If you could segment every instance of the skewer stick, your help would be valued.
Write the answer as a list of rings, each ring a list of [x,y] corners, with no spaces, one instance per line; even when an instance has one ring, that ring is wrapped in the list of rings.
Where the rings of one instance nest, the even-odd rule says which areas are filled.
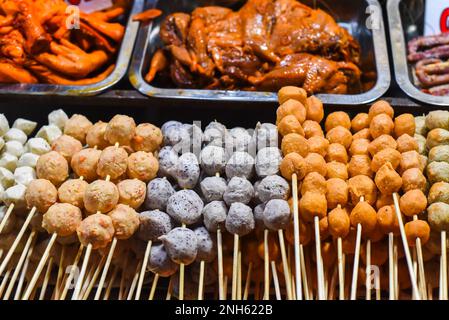
[[[171,293],[173,284],[173,280],[174,276],[173,274],[170,278],[168,287],[166,296],[166,300],[171,300]]]
[[[25,260],[30,254],[30,252],[32,253],[31,247],[34,243],[36,232],[32,231],[28,237],[27,241],[23,250],[20,256],[19,260],[17,264],[6,291],[3,300],[8,300],[15,285],[21,269]]]
[[[276,299],[278,300],[282,300],[281,299],[280,287],[278,278],[277,274],[275,261],[271,261],[271,265],[273,277],[274,284],[275,290]]]
[[[394,246],[394,235],[391,231],[388,235],[388,249],[389,259],[388,257],[389,263],[389,300],[394,300],[395,298],[394,271],[394,254],[393,250]]]
[[[101,292],[103,288],[107,275],[113,256],[117,242],[117,240],[115,236],[112,241],[110,249],[105,263],[105,267],[103,269],[102,273],[96,292],[94,299],[95,300],[99,300],[100,298]]]
[[[13,265],[11,265],[7,270],[3,277],[2,281],[0,285],[0,296],[2,296],[4,289],[5,291],[6,285],[7,283],[10,275],[13,269]]]
[[[308,279],[306,266],[305,259],[303,244],[302,246],[300,243],[299,248],[301,260],[300,258],[301,267],[300,265],[302,275],[304,291],[304,294],[305,300],[310,300],[309,292]],[[296,287],[296,293],[298,289]],[[297,281],[296,284],[297,286]]]
[[[354,256],[353,271],[351,287],[351,294],[350,298],[351,300],[355,300],[356,298],[357,290],[358,272],[360,256],[361,238],[362,226],[359,222],[359,224],[357,224],[356,243]],[[366,201],[365,200],[364,195],[360,197],[360,202]]]
[[[204,260],[200,262],[200,270],[199,277],[198,294],[198,300],[203,300],[204,279],[204,277],[205,261]]]
[[[245,284],[245,287],[243,296],[243,300],[247,300],[248,299],[250,284],[251,286],[251,282],[252,266],[252,262],[249,262],[247,272]]]
[[[224,296],[225,300],[227,298],[228,282],[228,277],[227,274],[224,278]]]
[[[416,279],[416,275],[414,272],[409,248],[403,222],[401,213],[399,205],[398,194],[393,192],[393,198],[396,215],[399,223],[400,232],[402,240],[406,259],[411,282],[413,291],[417,300],[421,300],[421,296],[419,292]]]
[[[394,243],[394,249],[393,247],[394,257],[394,284],[395,300],[398,300],[399,298],[399,288],[398,269],[398,250],[397,243]]]
[[[324,291],[324,272],[322,263],[321,248],[320,234],[319,227],[319,217],[315,215],[314,220],[315,239],[316,259],[317,272],[318,288],[318,299],[321,300],[325,300]]]
[[[218,277],[219,293],[219,297],[220,301],[225,299],[224,290],[224,280],[223,261],[222,240],[222,236],[220,228],[218,228],[217,231],[217,251],[218,271]]]
[[[237,291],[237,298],[238,300],[242,300],[242,271],[241,254],[242,254],[240,250],[239,249],[238,258],[238,274]]]
[[[302,300],[302,284],[301,282],[302,278],[301,271],[300,250],[300,246],[301,246],[300,242],[299,219],[298,192],[298,186],[297,175],[293,173],[292,178],[293,205],[293,212],[294,234],[294,244],[295,242],[294,248],[295,264],[296,296],[298,300]]]
[[[46,271],[44,279],[40,293],[39,298],[39,300],[44,300],[45,298],[47,288],[50,278],[53,265],[53,257],[50,257],[49,261],[48,262]]]
[[[156,273],[154,276],[150,292],[148,300],[153,300],[157,285],[159,278],[159,274]]]
[[[144,255],[139,276],[139,278],[135,300],[139,300],[140,298],[141,293],[143,285],[145,274],[146,269],[148,264],[148,260],[150,255],[152,245],[152,241],[151,240],[147,242],[147,244]]]
[[[64,300],[65,299],[71,283],[75,275],[75,270],[77,270],[77,267],[83,251],[84,247],[83,245],[80,245],[76,256],[71,268],[68,276],[65,282],[64,281],[65,284],[62,293],[60,297],[60,300]]]
[[[342,238],[338,236],[337,241],[337,250],[338,270],[339,291],[339,300],[344,300],[345,298],[345,294],[344,290],[345,286],[344,281],[344,265],[343,261],[342,242]]]
[[[239,236],[236,234],[234,234],[234,238],[233,259],[233,263],[232,284],[231,300],[236,300],[237,298],[237,294],[238,268],[238,262],[239,242]]]
[[[365,274],[366,274],[365,278],[366,294],[366,300],[371,300],[371,285],[370,281],[371,269],[371,241],[369,238],[366,242],[366,269]]]
[[[105,264],[106,258],[106,256],[103,256],[100,261],[96,268],[91,280],[86,290],[84,291],[83,296],[83,300],[87,300],[91,292],[101,270]]]
[[[38,280],[44,266],[48,259],[50,252],[51,249],[57,237],[57,233],[53,233],[46,248],[42,257],[30,282],[29,283],[24,295],[21,300],[28,300],[33,291],[34,288]]]
[[[4,250],[2,249],[0,249],[0,261],[3,256]]]
[[[270,292],[269,293],[270,287],[269,264],[269,257],[268,236],[268,231],[266,228],[264,231],[264,295],[263,299],[265,300],[269,300]]]
[[[279,241],[281,250],[281,254],[283,266],[285,282],[286,284],[287,296],[288,300],[292,300],[292,292],[290,276],[290,272],[288,263],[287,258],[284,239],[282,228],[281,230],[278,230]]]
[[[185,271],[185,266],[182,262],[180,265],[179,282],[179,295],[178,297],[180,301],[184,300],[184,295]],[[186,227],[185,223],[183,223],[181,228],[185,228]]]
[[[103,297],[103,300],[108,300],[110,295],[111,290],[119,270],[117,266],[114,266],[113,272],[110,279],[106,289],[105,294]]]
[[[141,267],[142,261],[140,261],[136,269],[135,274],[132,281],[126,300],[131,300],[137,285],[138,280]]]
[[[29,213],[25,221],[16,238],[8,251],[7,255],[5,257],[0,266],[0,276],[4,272],[6,267],[15,251],[22,238],[28,227],[28,226],[36,211],[36,207],[33,207]]]
[[[419,278],[419,285],[422,297],[425,300],[427,300],[426,279],[425,275],[424,262],[422,248],[421,239],[417,238],[415,243],[418,266]],[[418,216],[414,214],[413,219],[414,221],[418,220]]]
[[[447,287],[448,289],[447,276],[447,257],[446,242],[447,236],[446,231],[441,231],[441,272],[442,284],[441,288],[442,292],[442,300],[447,300],[448,298],[448,294]]]
[[[76,283],[74,291],[72,296],[72,300],[79,300],[79,296],[80,292],[83,282],[86,271],[91,253],[92,251],[92,244],[89,243],[86,248],[86,249],[82,266],[81,270]]]
[[[6,212],[4,217],[3,218],[0,223],[0,234],[1,234],[14,208],[14,203],[11,203]]]
[[[58,300],[59,299],[61,282],[63,274],[63,267],[65,256],[65,246],[62,246],[58,269],[57,279],[54,291],[54,296],[55,300]]]
[[[330,287],[328,292],[328,300],[334,300],[335,288],[337,283],[338,271],[339,265],[335,266],[335,267],[331,277]]]
[[[361,224],[358,224],[357,227],[356,240],[356,244],[354,256],[353,273],[352,278],[350,298],[351,300],[355,300],[356,298],[357,286],[358,274],[358,270],[360,254],[361,234],[362,228]]]
[[[14,300],[19,300],[21,295],[23,286],[25,282],[27,272],[29,265],[30,258],[33,250],[34,250],[34,248],[33,246],[30,250],[29,254],[26,259],[23,267],[22,270],[18,283],[14,297]]]
[[[90,267],[84,282],[83,281],[82,287],[79,294],[80,299],[83,299],[83,297],[91,281],[96,268],[95,267],[95,263],[93,262]]]

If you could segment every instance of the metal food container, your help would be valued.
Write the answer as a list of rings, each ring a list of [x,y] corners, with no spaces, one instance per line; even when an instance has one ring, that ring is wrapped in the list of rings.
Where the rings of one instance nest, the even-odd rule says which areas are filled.
[[[77,86],[45,84],[0,84],[0,94],[7,95],[18,95],[22,94],[31,95],[50,95],[73,96],[91,96],[103,92],[114,85],[124,77],[127,71],[132,53],[138,30],[138,23],[132,21],[133,15],[142,11],[144,4],[144,0],[134,0],[132,5],[124,21],[126,24],[126,29],[117,58],[115,68],[109,76],[100,82],[94,84]]]
[[[370,90],[363,93],[342,95],[330,94],[321,94],[317,95],[323,102],[338,105],[353,105],[369,103],[381,97],[388,89],[391,81],[388,54],[381,6],[377,0],[343,0],[339,1],[329,0],[299,0],[312,7],[316,6],[328,12],[359,41],[362,49],[361,53],[363,70],[374,71],[378,74],[374,85]],[[148,70],[152,56],[157,48],[161,47],[161,41],[159,37],[159,28],[162,21],[167,15],[176,12],[190,12],[197,7],[208,2],[215,3],[219,1],[193,0],[172,0],[168,1],[156,0],[146,0],[145,9],[156,8],[162,10],[164,15],[150,23],[142,24],[140,28],[129,74],[132,85],[143,94],[152,97],[172,99],[211,100],[243,101],[248,102],[277,102],[277,94],[272,92],[259,92],[220,90],[190,89],[167,88],[152,86],[144,80],[144,75]],[[369,12],[375,12],[377,19],[374,28],[369,28]],[[220,2],[236,3],[228,0]]]
[[[425,0],[388,0],[387,7],[390,34],[396,80],[401,89],[410,97],[424,103],[434,105],[445,106],[449,106],[449,97],[436,96],[422,92],[413,82],[414,73],[413,66],[408,63],[407,58],[407,43],[414,38],[422,35],[424,28],[424,14]]]

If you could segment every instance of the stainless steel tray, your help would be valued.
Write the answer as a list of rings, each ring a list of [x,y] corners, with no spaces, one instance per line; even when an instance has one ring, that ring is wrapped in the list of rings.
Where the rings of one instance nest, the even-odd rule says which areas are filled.
[[[342,0],[338,1],[328,0],[300,0],[311,6],[315,5],[331,13],[341,25],[349,29],[362,46],[362,58],[367,65],[366,69],[376,71],[377,75],[376,85],[368,91],[360,94],[350,95],[318,94],[323,102],[338,105],[352,105],[369,103],[381,97],[388,89],[391,81],[388,55],[384,25],[381,13],[381,7],[377,0]],[[130,81],[135,88],[143,94],[151,97],[175,99],[244,101],[249,102],[272,102],[277,101],[277,94],[270,92],[258,92],[211,90],[198,90],[165,88],[153,86],[147,83],[143,77],[150,64],[150,60],[156,48],[162,44],[159,38],[159,25],[165,15],[178,11],[191,12],[199,3],[204,4],[205,0],[172,0],[168,1],[146,0],[145,9],[154,8],[162,9],[164,16],[160,17],[151,23],[142,25],[139,32],[129,73]],[[368,5],[375,7],[379,17],[379,24],[377,29],[369,30],[366,25]]]
[[[127,71],[132,53],[138,30],[138,23],[132,21],[132,16],[136,13],[143,11],[144,0],[134,0],[133,4],[127,17],[127,21],[126,30],[116,62],[116,66],[112,73],[106,78],[100,82],[91,85],[73,86],[63,85],[41,84],[0,84],[0,94],[12,94],[51,95],[74,96],[91,96],[103,92],[114,85],[124,77]]]
[[[401,89],[410,97],[424,103],[442,106],[449,106],[449,97],[434,96],[423,92],[413,84],[413,69],[407,60],[407,41],[423,34],[424,25],[423,16],[425,0],[388,0],[387,7],[391,43],[393,56],[394,68],[396,80]]]

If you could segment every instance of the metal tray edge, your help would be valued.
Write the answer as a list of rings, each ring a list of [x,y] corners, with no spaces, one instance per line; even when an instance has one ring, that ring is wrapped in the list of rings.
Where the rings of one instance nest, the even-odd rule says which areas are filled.
[[[123,78],[126,75],[132,54],[138,30],[138,23],[132,21],[132,16],[136,13],[143,11],[144,0],[134,0],[129,15],[123,40],[116,62],[116,66],[111,74],[102,81],[94,84],[81,86],[52,85],[50,84],[6,84],[0,86],[0,95],[19,95],[23,94],[32,95],[51,95],[74,96],[91,96],[99,94],[110,88]]]
[[[149,24],[140,28],[136,42],[136,46],[129,71],[129,79],[132,85],[145,96],[156,98],[197,100],[222,100],[235,101],[258,102],[272,102],[277,101],[277,97],[276,93],[266,92],[255,92],[235,91],[213,90],[170,89],[163,89],[151,86],[143,79],[142,74],[143,54],[147,52],[148,40],[152,24]],[[373,39],[376,62],[376,67],[378,76],[376,84],[370,91],[361,94],[351,95],[343,95],[321,94],[316,95],[325,103],[329,103],[337,105],[348,105],[367,104],[381,97],[389,88],[391,80],[388,53],[384,22],[381,18],[380,25],[380,29],[373,29]],[[377,0],[365,0],[368,5],[375,6],[382,12],[382,8]],[[153,0],[150,0],[148,8],[154,7],[157,2]]]
[[[399,10],[399,5],[402,0],[388,0],[387,5],[387,10],[389,26],[390,36],[394,66],[395,76],[397,82],[400,88],[410,97],[420,102],[427,104],[442,106],[449,106],[449,97],[443,97],[430,95],[422,92],[412,83],[409,76],[408,67],[406,46],[403,28]]]

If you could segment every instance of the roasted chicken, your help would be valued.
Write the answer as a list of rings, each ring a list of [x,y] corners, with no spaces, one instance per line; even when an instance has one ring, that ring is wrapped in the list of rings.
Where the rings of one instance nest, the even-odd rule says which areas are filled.
[[[234,89],[275,91],[286,85],[302,86],[310,94],[321,92],[336,93],[353,93],[361,91],[360,48],[358,42],[327,13],[319,9],[313,9],[295,0],[248,0],[238,12],[222,7],[199,7],[190,14],[176,13],[166,16],[160,25],[160,36],[164,46],[153,54],[150,69],[145,78],[147,82],[151,82],[157,77],[167,76],[177,86],[183,88]]]
[[[89,14],[81,12],[78,17],[73,17],[64,0],[0,0],[0,83],[46,83],[66,85],[80,85],[98,82],[106,78],[114,68],[114,60],[125,32],[124,26],[115,21],[129,9],[130,0],[114,0],[114,6],[106,10]]]

